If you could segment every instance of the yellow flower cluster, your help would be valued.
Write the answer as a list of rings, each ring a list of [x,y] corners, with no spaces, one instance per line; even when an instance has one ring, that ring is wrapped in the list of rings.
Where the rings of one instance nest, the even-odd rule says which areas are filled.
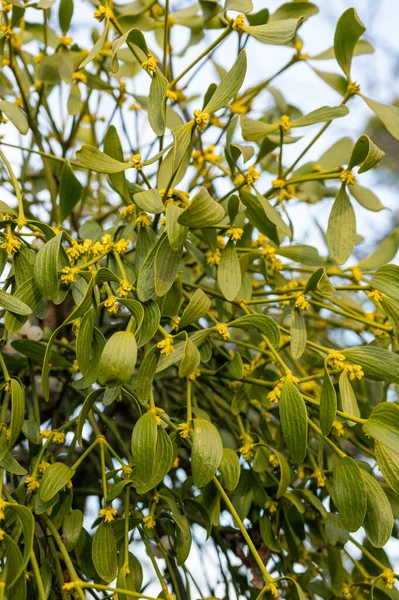
[[[289,116],[285,115],[284,114],[281,118],[280,126],[284,133],[289,133],[291,129],[290,119]]]
[[[319,487],[324,487],[325,485],[325,477],[321,469],[316,469],[313,474],[313,476],[316,480],[318,488]]]
[[[133,155],[132,154],[131,161],[133,164],[134,168],[141,170],[143,167],[141,156],[139,153],[137,153]]]
[[[229,338],[230,340],[230,333],[228,332],[228,328],[226,324],[219,323],[216,325],[216,329],[219,334],[223,339],[227,341]]]
[[[277,456],[274,454],[270,454],[269,457],[269,463],[273,468],[277,468],[279,466],[279,462]]]
[[[64,267],[62,270],[61,281],[64,283],[68,284],[76,281],[76,276],[78,272],[78,268],[74,267]]]
[[[269,592],[272,597],[274,598],[278,598],[278,590],[277,586],[273,583],[270,583],[266,585],[263,591],[268,592]]]
[[[212,250],[208,250],[205,255],[206,257],[206,261],[209,266],[215,266],[219,264],[221,259],[221,253],[220,251],[217,247],[214,253]]]
[[[382,574],[382,578],[387,589],[392,589],[395,582],[395,574],[390,568],[386,568],[383,572]]]
[[[28,476],[25,480],[25,484],[27,485],[27,489],[30,491],[34,491],[40,487],[40,483],[37,478],[36,476]]]
[[[231,240],[235,241],[239,241],[241,238],[244,232],[242,228],[232,226],[226,231],[226,235],[230,237]]]
[[[109,295],[107,299],[105,300],[104,305],[110,315],[115,315],[118,311],[117,299],[114,295]]]
[[[349,170],[343,170],[340,174],[340,178],[343,183],[347,185],[354,185],[356,182],[356,176]]]
[[[239,450],[242,456],[245,460],[249,460],[253,458],[254,452],[254,441],[252,437],[246,434],[241,436],[241,439],[243,443]]]
[[[87,84],[87,76],[84,72],[78,71],[76,72],[74,72],[72,76],[73,81],[81,82],[85,84],[86,82]]]
[[[38,466],[39,473],[43,474],[50,466],[50,463],[46,461],[41,461]]]
[[[168,335],[161,341],[161,342],[157,343],[157,348],[160,348],[161,350],[160,354],[166,357],[170,355],[175,349],[173,344],[173,340],[172,336]]]
[[[115,242],[113,246],[113,250],[117,253],[120,254],[126,251],[129,245],[129,241],[123,238],[122,238]]]
[[[64,432],[60,432],[48,430],[47,429],[40,432],[40,436],[44,439],[46,439],[50,438],[53,443],[59,444],[63,444],[65,441],[65,434]]]
[[[153,517],[152,515],[148,515],[143,518],[143,523],[146,529],[154,529],[156,526],[156,522]]]
[[[3,520],[5,518],[5,514],[4,511],[6,506],[6,502],[1,498],[0,499],[0,520]]]
[[[201,374],[200,370],[197,368],[188,375],[188,379],[191,381],[195,381]]]
[[[142,227],[147,227],[151,225],[152,223],[152,218],[145,213],[143,213],[139,215],[136,220],[136,224]]]
[[[145,61],[141,63],[142,68],[148,73],[150,74],[158,70],[157,62],[159,62],[151,55],[149,55]]]
[[[112,507],[107,507],[100,509],[100,510],[98,514],[100,518],[101,517],[105,523],[109,523],[113,521],[117,513],[116,509]]]
[[[377,290],[372,290],[367,294],[369,299],[375,302],[379,302],[384,299],[384,294],[380,292]]]
[[[21,247],[21,243],[18,239],[17,237],[12,234],[5,234],[4,236],[5,240],[1,243],[0,247],[5,250],[8,254],[14,254]]]
[[[109,20],[113,15],[112,11],[110,8],[100,5],[98,9],[94,12],[94,18],[100,22],[101,22],[106,19]]]
[[[195,109],[193,115],[194,113],[194,118],[195,124],[197,129],[201,132],[205,130],[208,124],[210,119],[210,115],[198,109]]]
[[[345,373],[347,374],[350,380],[354,380],[355,378],[359,380],[363,378],[364,374],[361,365],[355,364],[353,365],[345,365],[344,368]]]
[[[346,359],[345,355],[336,350],[332,350],[328,355],[326,360],[328,365],[332,366],[336,369],[340,369],[344,367],[344,363]]]
[[[345,433],[344,428],[344,426],[342,422],[335,420],[334,419],[332,427],[333,435],[338,438],[341,437],[343,437]]]
[[[240,33],[241,33],[245,24],[245,18],[244,14],[240,14],[231,22],[232,29]]]
[[[185,439],[194,434],[193,429],[189,423],[182,423],[178,425],[179,434],[181,438]]]
[[[273,514],[277,512],[278,508],[278,503],[270,499],[266,501],[264,506],[267,511],[271,514]]]
[[[267,399],[274,403],[278,403],[281,395],[281,390],[283,385],[283,381],[281,379],[276,385],[267,395]]]
[[[133,289],[133,286],[127,280],[123,279],[122,278],[120,282],[120,286],[117,290],[118,295],[121,297],[127,297],[128,293]]]
[[[59,44],[66,47],[72,44],[73,40],[72,38],[65,35],[64,35],[59,38]]]
[[[297,298],[295,302],[295,307],[304,310],[308,310],[310,307],[310,303],[308,302],[303,294],[300,294]]]
[[[231,112],[234,114],[245,114],[249,111],[251,107],[250,104],[245,104],[243,101],[237,100],[233,102],[232,102],[230,106]]]

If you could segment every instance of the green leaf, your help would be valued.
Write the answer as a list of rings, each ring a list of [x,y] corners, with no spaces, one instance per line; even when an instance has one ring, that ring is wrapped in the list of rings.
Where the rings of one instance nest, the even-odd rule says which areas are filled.
[[[328,247],[333,258],[340,264],[344,264],[350,256],[356,243],[356,216],[344,186],[341,186],[333,205],[329,218],[326,236]]]
[[[220,262],[217,269],[217,280],[223,296],[230,302],[234,300],[240,290],[242,281],[240,265],[237,251],[233,242],[229,241],[223,251]]]
[[[354,416],[360,417],[360,412],[354,392],[348,376],[344,370],[340,375],[339,380],[339,387],[341,402],[342,411],[343,411]],[[354,426],[355,422],[349,420],[348,424]]]
[[[335,419],[337,406],[337,396],[329,374],[327,368],[324,372],[323,384],[320,397],[320,422],[322,431],[326,437],[330,433],[334,419]]]
[[[283,45],[287,44],[293,40],[296,34],[298,28],[304,20],[303,18],[284,19],[279,21],[273,21],[262,25],[248,26],[244,26],[243,30],[258,41],[262,43],[273,45]]]
[[[237,328],[245,330],[252,328],[256,328],[262,334],[268,338],[274,347],[278,346],[280,339],[280,334],[279,329],[274,320],[267,315],[254,313],[249,315],[245,315],[236,319],[228,324],[229,327]]]
[[[25,393],[23,388],[17,379],[11,378],[10,384],[11,390],[11,413],[9,446],[12,448],[16,442],[22,429],[24,421],[25,409]]]
[[[395,139],[399,140],[399,109],[397,106],[389,105],[377,102],[367,97],[362,94],[360,95],[369,107],[376,115],[382,122],[385,127],[388,131]]]
[[[378,466],[385,480],[392,490],[397,494],[399,494],[399,454],[381,442],[375,444],[374,450]]]
[[[34,276],[38,287],[43,297],[50,300],[54,300],[59,294],[59,288],[61,284],[58,275],[59,271],[65,266],[69,266],[69,260],[65,256],[61,243],[63,239],[63,232],[60,232],[40,249],[37,255],[34,267]]]
[[[272,528],[272,524],[270,518],[266,515],[264,515],[259,522],[260,526],[260,532],[262,540],[266,547],[273,552],[277,553],[281,552],[281,547],[274,533]]]
[[[334,48],[336,60],[349,81],[351,81],[351,77],[350,73],[352,60],[356,44],[365,31],[366,30],[357,15],[356,11],[352,8],[348,8],[340,17],[337,24],[334,39]]]
[[[356,142],[352,152],[348,166],[348,170],[356,166],[359,166],[358,174],[361,174],[375,167],[386,154],[375,144],[372,141],[367,135],[363,134]]]
[[[32,312],[31,308],[24,302],[20,300],[15,296],[1,290],[0,291],[0,307],[1,307],[17,315],[26,316],[28,317]]]
[[[262,233],[271,239],[275,244],[279,244],[280,242],[279,236],[276,225],[272,222],[267,213],[268,208],[261,199],[262,197],[258,198],[249,192],[249,187],[244,187],[240,189],[240,198],[246,209],[246,213],[249,221],[254,226]]]
[[[154,345],[145,355],[138,370],[136,380],[136,394],[140,402],[144,403],[148,401],[149,399],[152,388],[152,383],[156,373],[156,370],[159,358],[159,349]]]
[[[179,224],[178,220],[179,216],[183,211],[183,209],[171,203],[168,203],[166,209],[166,230],[170,245],[173,250],[180,250],[183,246],[186,240],[188,232],[188,228]]]
[[[211,301],[202,289],[198,288],[193,295],[190,300],[188,304],[184,310],[179,323],[179,328],[183,328],[192,323],[196,322],[207,313],[211,305]]]
[[[370,542],[375,548],[382,548],[389,540],[391,536],[394,524],[394,519],[390,503],[385,493],[377,481],[367,471],[361,470],[364,481],[367,495],[367,509],[363,525]]]
[[[168,237],[165,236],[159,246],[155,257],[154,270],[154,281],[156,294],[160,297],[164,296],[170,289],[175,281],[176,276],[179,268],[182,255],[182,248],[179,250],[173,250],[170,245]]]
[[[73,209],[80,200],[82,192],[82,185],[75,175],[70,167],[69,161],[65,161],[62,168],[59,192],[60,213],[61,221],[63,221],[71,214]]]
[[[74,470],[70,468],[65,464],[60,462],[54,462],[45,471],[42,478],[39,490],[40,499],[44,502],[51,500],[61,489],[65,487],[75,474]]]
[[[366,376],[378,380],[384,380],[393,383],[399,384],[399,355],[386,349],[373,346],[359,346],[342,350],[342,353],[353,363],[360,364]]]
[[[0,113],[4,113],[6,116],[22,135],[26,135],[29,130],[29,125],[27,120],[20,108],[15,105],[15,104],[5,100],[1,100],[0,103]]]
[[[311,276],[308,280],[303,290],[303,294],[307,294],[309,292],[314,290],[318,290],[322,295],[326,295],[328,296],[333,295],[336,291],[326,274],[324,267],[320,267],[320,268],[313,272]]]
[[[7,507],[11,510],[15,512],[21,525],[24,537],[24,544],[23,559],[18,568],[14,574],[13,578],[10,577],[10,581],[8,584],[9,588],[13,587],[17,580],[23,573],[28,563],[31,553],[33,547],[35,522],[32,512],[28,507],[14,503],[7,503]]]
[[[122,46],[126,43],[134,44],[140,48],[144,54],[148,55],[148,49],[144,35],[141,30],[135,28],[131,28],[118,38],[114,39],[112,43],[111,66],[111,72],[116,73],[119,69],[118,53]]]
[[[229,448],[223,448],[223,453],[221,461],[219,465],[220,477],[220,481],[223,488],[227,490],[232,491],[236,488],[239,482],[241,472],[240,463],[239,459],[235,451]]]
[[[360,184],[355,183],[348,188],[352,196],[356,199],[358,203],[366,209],[375,212],[377,212],[385,208],[380,201],[376,195],[370,190],[359,185]]]
[[[314,4],[310,2],[306,1],[301,1],[295,0],[295,2],[290,2],[282,4],[270,17],[269,22],[272,22],[278,20],[297,18],[302,17],[307,18],[316,14],[319,12],[319,8]]]
[[[213,478],[219,466],[223,456],[223,444],[218,429],[211,423],[203,419],[196,418],[193,423],[194,431],[191,462],[194,486],[201,488],[207,485]]]
[[[256,196],[258,201],[261,205],[268,219],[285,235],[291,238],[292,236],[292,232],[288,225],[284,221],[277,210],[272,206],[270,202],[255,189]]]
[[[137,345],[135,337],[132,332],[122,331],[117,331],[108,339],[101,355],[99,366],[99,383],[103,386],[107,385],[112,387],[126,383],[130,380],[133,375],[137,357]]]
[[[397,452],[399,445],[399,409],[396,405],[389,402],[382,402],[376,406],[367,420],[363,425],[363,431],[370,436],[394,452]]]
[[[276,495],[277,498],[284,496],[287,490],[287,489],[291,482],[291,472],[290,467],[287,460],[284,455],[275,449],[273,449],[273,453],[275,454],[277,458],[279,463],[280,473],[280,479],[278,489]]]
[[[78,443],[82,446],[83,442],[82,433],[83,435],[83,428],[88,415],[94,404],[105,391],[101,388],[92,391],[85,399],[80,412],[79,416],[77,429],[76,434],[77,439]]]
[[[373,252],[359,263],[359,267],[365,270],[375,270],[390,262],[397,254],[399,247],[399,227],[393,230],[387,237],[381,241]],[[399,277],[398,282],[399,284]]]
[[[161,196],[158,190],[154,188],[147,190],[134,194],[133,199],[136,204],[142,209],[147,212],[154,214],[160,214],[164,211],[164,207]]]
[[[246,14],[252,12],[253,6],[252,0],[226,0],[224,7],[224,13],[230,10]]]
[[[73,0],[61,0],[58,13],[58,18],[61,30],[64,36],[66,34],[70,26],[70,23],[73,15],[74,5]]]
[[[385,265],[379,268],[374,274],[370,282],[371,287],[395,299],[399,299],[399,266],[390,264],[391,265]]]
[[[95,569],[99,577],[107,583],[111,583],[116,578],[118,569],[117,554],[117,547],[115,538],[111,524],[107,523],[101,523],[94,534],[92,548],[92,558]]]
[[[84,144],[81,149],[76,152],[76,156],[81,163],[87,168],[99,173],[112,174],[116,174],[133,167],[133,163],[124,163],[114,158],[90,145]]]
[[[233,99],[243,84],[245,78],[247,67],[247,59],[245,50],[241,50],[235,63],[232,68],[222,79],[211,98],[204,108],[202,112],[212,114],[227,106],[231,99]]]
[[[83,518],[84,516],[81,510],[77,509],[73,509],[69,514],[65,516],[62,527],[62,533],[65,545],[68,552],[74,549],[74,548],[78,542],[82,530],[83,524]]]
[[[339,461],[335,469],[333,478],[335,503],[343,523],[347,530],[351,532],[355,532],[362,526],[366,512],[367,504],[367,500],[366,489],[361,469],[353,458],[347,456]]]
[[[240,124],[244,140],[249,141],[257,141],[274,132],[278,131],[279,127],[279,123],[269,124],[262,121],[255,120],[243,114],[240,119]]]
[[[294,307],[292,311],[290,334],[290,345],[291,353],[294,359],[299,359],[302,355],[306,347],[307,337],[306,326],[304,318],[301,310]]]
[[[152,129],[157,136],[161,136],[165,133],[166,113],[166,106],[165,102],[166,98],[166,92],[168,85],[168,80],[157,70],[152,79],[148,99],[148,120]]]
[[[349,114],[349,109],[345,106],[340,106],[334,107],[324,106],[309,113],[298,119],[291,122],[291,127],[302,127],[312,125],[318,123],[329,122],[337,118],[341,118]]]
[[[21,301],[31,309],[31,313],[35,309],[42,297],[33,277],[25,281],[20,285],[17,286],[14,298]],[[5,316],[5,325],[9,333],[13,335],[19,331],[27,321],[30,315],[19,315],[9,311],[6,311]]]
[[[124,158],[122,146],[118,133],[114,125],[110,125],[107,130],[103,143],[104,153],[121,163],[124,163]],[[115,173],[110,173],[108,177],[111,186],[121,197],[125,202],[130,203],[130,198],[127,180],[124,171],[122,171]]]
[[[201,357],[200,353],[198,349],[185,332],[183,333],[186,337],[183,356],[180,365],[178,374],[180,378],[186,377],[196,369],[200,363]]]
[[[300,393],[289,378],[287,379],[282,387],[279,405],[281,426],[291,459],[296,464],[301,464],[305,459],[307,448],[307,431],[308,427],[307,420],[307,413],[305,403]]]
[[[145,345],[149,341],[151,340],[157,331],[161,316],[160,311],[158,305],[153,301],[151,300],[142,304],[144,311],[144,316],[142,324],[138,333],[138,338],[137,343],[139,348]]]
[[[208,227],[219,224],[225,216],[225,211],[223,207],[213,199],[204,187],[200,187],[199,191],[195,195],[188,206],[183,211],[177,219],[179,224],[195,229],[200,229],[204,227]]]
[[[80,63],[79,68],[82,69],[86,67],[91,61],[95,59],[97,55],[101,52],[106,41],[109,25],[108,20],[101,34],[95,43],[92,49],[83,61]]]

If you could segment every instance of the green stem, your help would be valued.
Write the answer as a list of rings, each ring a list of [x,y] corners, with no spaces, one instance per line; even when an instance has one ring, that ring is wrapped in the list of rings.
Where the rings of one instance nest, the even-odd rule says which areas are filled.
[[[30,560],[32,567],[37,587],[38,595],[38,600],[47,600],[47,598],[44,587],[43,582],[38,564],[36,558],[36,557],[34,552],[32,548],[30,555]]]

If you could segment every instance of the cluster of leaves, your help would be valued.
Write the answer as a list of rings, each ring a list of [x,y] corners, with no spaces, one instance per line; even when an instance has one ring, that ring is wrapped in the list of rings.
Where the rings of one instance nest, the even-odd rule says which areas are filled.
[[[272,14],[266,9],[253,14],[251,0],[226,0],[224,7],[204,0],[176,13],[152,0],[122,5],[101,4],[94,11],[102,32],[93,31],[93,49],[86,51],[68,35],[74,9],[73,0],[60,0],[57,22],[51,2],[3,2],[0,47],[4,69],[0,77],[0,112],[24,137],[20,145],[1,138],[2,181],[17,202],[0,203],[0,264],[4,282],[0,294],[2,317],[0,463],[0,597],[10,599],[152,598],[145,590],[151,578],[159,582],[159,598],[185,600],[214,596],[221,583],[227,598],[358,598],[398,599],[394,571],[383,548],[397,531],[393,517],[399,517],[399,412],[396,393],[399,382],[399,267],[390,263],[398,250],[399,237],[396,229],[370,255],[354,266],[346,267],[359,238],[353,202],[374,213],[384,208],[375,193],[357,183],[357,177],[375,167],[385,154],[367,135],[339,140],[315,162],[302,159],[335,119],[348,116],[351,97],[360,96],[395,138],[399,140],[399,107],[384,105],[363,95],[351,76],[352,56],[373,52],[361,37],[366,30],[352,8],[339,18],[332,48],[316,56],[305,55],[299,27],[319,10],[313,2],[289,1]],[[270,85],[274,77],[245,89],[247,43],[291,47],[290,59],[281,72],[304,62],[342,97],[337,107],[324,106],[304,115]],[[334,196],[325,237],[327,256],[308,245],[293,242],[296,225],[289,217],[292,204],[329,204]],[[202,581],[186,567],[195,526],[212,539],[222,567],[202,592]],[[228,37],[238,40],[237,57],[228,71],[215,63],[221,81],[209,85],[202,99],[191,95],[189,84]],[[191,32],[187,50],[203,41],[208,30],[221,29],[221,34],[178,75],[172,42],[182,27]],[[312,134],[292,165],[285,165],[284,149],[308,134]],[[132,549],[141,543],[153,567],[143,583],[143,569]],[[314,62],[335,58],[343,75],[317,70]],[[148,95],[135,93],[130,84],[138,76],[150,84]],[[95,522],[83,521],[97,499],[99,511]],[[5,152],[20,150],[18,171]],[[155,134],[147,146],[140,137],[143,130]],[[106,98],[106,127],[98,114]],[[61,89],[59,115],[52,110]],[[264,94],[275,102],[265,111]]]

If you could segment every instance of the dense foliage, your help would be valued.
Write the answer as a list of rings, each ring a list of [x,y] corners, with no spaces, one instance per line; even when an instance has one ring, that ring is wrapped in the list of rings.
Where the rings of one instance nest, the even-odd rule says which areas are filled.
[[[0,599],[152,598],[145,588],[155,581],[163,600],[209,598],[360,598],[397,599],[394,568],[383,548],[397,532],[394,517],[399,517],[399,417],[397,390],[399,382],[399,267],[392,264],[399,242],[397,229],[357,265],[352,253],[362,234],[357,231],[354,204],[361,205],[377,223],[383,206],[373,191],[361,186],[362,174],[377,166],[385,153],[367,136],[340,139],[316,161],[306,162],[308,151],[337,118],[348,118],[352,97],[361,97],[395,139],[399,139],[399,109],[366,97],[351,77],[352,57],[374,51],[361,37],[366,30],[351,7],[338,20],[333,47],[316,56],[305,55],[300,27],[319,10],[312,2],[287,2],[272,14],[265,8],[254,14],[251,0],[202,1],[175,12],[153,0],[95,7],[91,50],[85,50],[72,38],[73,24],[85,20],[83,3],[2,1],[0,107],[6,134],[0,140],[1,178],[7,193],[0,204],[1,321],[0,536]],[[304,62],[337,93],[337,106],[324,106],[304,115],[269,84],[275,77],[246,88],[246,46],[257,45],[261,57],[266,45],[291,47],[289,61],[279,73]],[[291,206],[317,204],[330,211],[322,255],[312,246],[295,242],[298,216],[290,219]],[[190,91],[227,37],[238,50],[227,71],[214,62],[219,83],[208,82],[199,98]],[[186,564],[193,543],[202,547],[205,531],[221,564],[188,569]],[[190,31],[190,43],[177,56],[174,45],[184,29]],[[319,70],[318,61],[335,59],[342,74]],[[287,144],[301,146],[292,165],[285,158]],[[182,57],[197,51],[196,58],[181,71]],[[152,570],[144,573],[138,557],[147,555]]]

